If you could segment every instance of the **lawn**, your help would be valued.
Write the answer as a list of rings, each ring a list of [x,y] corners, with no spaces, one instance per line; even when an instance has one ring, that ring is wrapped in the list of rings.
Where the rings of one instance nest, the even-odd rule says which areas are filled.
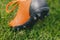
[[[12,1],[10,0],[0,0],[0,40],[60,40],[60,0],[48,0],[47,2],[50,9],[49,14],[50,15],[43,20],[44,21],[39,20],[33,27],[31,30],[28,29],[15,32],[9,30],[11,29],[8,24],[9,21],[13,19],[12,17],[14,17],[16,10],[14,12],[10,13],[11,14],[6,13],[5,9],[8,2]]]

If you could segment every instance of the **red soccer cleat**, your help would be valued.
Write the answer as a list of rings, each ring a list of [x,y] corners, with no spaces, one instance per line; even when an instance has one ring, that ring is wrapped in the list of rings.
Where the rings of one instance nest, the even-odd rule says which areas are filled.
[[[15,17],[9,24],[9,26],[11,26],[13,28],[17,29],[17,30],[22,28],[31,27],[34,23],[35,25],[35,22],[39,19],[43,19],[45,15],[46,17],[47,13],[48,15],[49,9],[45,1],[46,0],[17,0],[15,1],[9,2],[6,7],[6,12],[10,13],[11,12],[17,7],[15,6],[18,6],[18,10]],[[8,10],[8,8],[10,5],[14,5],[12,4],[17,4],[10,10]]]

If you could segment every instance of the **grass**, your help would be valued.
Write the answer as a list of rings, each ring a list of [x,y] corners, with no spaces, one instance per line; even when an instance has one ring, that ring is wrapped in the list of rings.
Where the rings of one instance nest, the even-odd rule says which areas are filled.
[[[6,6],[7,3],[11,1],[12,0],[0,0],[0,40],[60,40],[60,0],[48,0],[47,2],[50,8],[50,10],[49,15],[50,13],[49,17],[47,17],[43,20],[45,21],[41,21],[39,20],[34,26],[31,30],[23,30],[16,32],[14,32],[10,31],[10,26],[9,28],[8,23],[12,18],[13,17],[14,17],[16,10],[10,14],[7,14],[5,10]]]

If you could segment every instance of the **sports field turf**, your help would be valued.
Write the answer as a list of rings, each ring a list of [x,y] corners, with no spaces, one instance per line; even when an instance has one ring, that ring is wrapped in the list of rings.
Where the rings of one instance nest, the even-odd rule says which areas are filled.
[[[5,8],[6,8],[6,4],[12,0],[0,0],[0,40],[60,40],[60,0],[49,0],[47,1],[48,5],[50,8],[49,14],[51,14],[42,21],[40,19],[34,26],[31,30],[28,29],[15,32],[10,31],[10,27],[8,26],[8,22],[13,19],[13,18],[15,14],[16,10],[15,10],[11,13],[10,14],[6,13]]]

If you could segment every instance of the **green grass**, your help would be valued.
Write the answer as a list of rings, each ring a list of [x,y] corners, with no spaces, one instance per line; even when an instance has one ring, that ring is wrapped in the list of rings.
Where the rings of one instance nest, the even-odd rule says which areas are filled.
[[[50,8],[50,10],[49,15],[50,13],[49,17],[47,17],[43,20],[45,21],[41,21],[39,20],[34,26],[31,30],[23,30],[16,32],[14,32],[10,31],[10,26],[9,28],[8,23],[12,18],[13,17],[14,17],[16,10],[10,14],[7,14],[5,10],[6,6],[7,3],[11,1],[12,0],[8,1],[10,0],[0,0],[0,40],[60,40],[60,0],[48,0],[47,2]]]

